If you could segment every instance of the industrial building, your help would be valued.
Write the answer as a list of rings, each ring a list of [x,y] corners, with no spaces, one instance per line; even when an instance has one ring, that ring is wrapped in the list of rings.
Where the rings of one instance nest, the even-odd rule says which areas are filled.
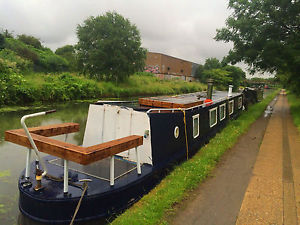
[[[151,52],[147,52],[146,64],[145,69],[146,72],[150,72],[156,74],[156,76],[162,79],[170,79],[177,78],[188,81],[191,81],[195,79],[195,74],[196,70],[199,65],[195,63],[167,55],[159,53]]]

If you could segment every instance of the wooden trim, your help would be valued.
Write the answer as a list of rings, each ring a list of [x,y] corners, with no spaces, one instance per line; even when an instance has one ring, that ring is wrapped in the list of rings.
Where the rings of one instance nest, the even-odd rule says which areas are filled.
[[[68,160],[85,165],[89,164],[127,150],[141,145],[143,144],[143,136],[133,135],[96,145],[88,147],[83,147],[53,139],[48,138],[48,136],[53,136],[68,131],[74,132],[80,126],[77,124],[69,123],[67,124],[62,124],[47,126],[32,128],[28,129],[31,133],[33,139],[39,151]],[[5,132],[5,140],[31,149],[31,145],[23,129],[18,129],[16,130],[10,130]],[[42,134],[48,135],[46,136],[40,134]]]
[[[203,101],[201,100],[189,103],[182,104],[169,102],[165,101],[156,100],[147,98],[139,98],[139,104],[142,106],[147,106],[161,108],[188,108],[202,104],[203,104]]]
[[[59,124],[49,125],[37,127],[29,128],[29,132],[43,136],[48,137],[54,136],[71,133],[80,131],[80,127],[78,123],[65,123],[63,124]],[[23,131],[23,129],[19,129],[22,131]]]

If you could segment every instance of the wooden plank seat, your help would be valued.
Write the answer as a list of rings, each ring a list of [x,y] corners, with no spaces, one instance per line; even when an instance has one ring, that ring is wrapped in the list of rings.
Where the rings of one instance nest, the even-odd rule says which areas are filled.
[[[79,124],[75,123],[65,123],[63,124],[59,124],[29,128],[29,131],[39,151],[68,160],[84,165],[86,165],[100,160],[141,145],[143,144],[143,136],[133,135],[103,143],[88,147],[83,147],[53,139],[48,137],[64,134],[75,132],[79,131]],[[23,129],[18,129],[14,130],[9,130],[5,132],[5,140],[28,148],[32,148],[30,143]]]

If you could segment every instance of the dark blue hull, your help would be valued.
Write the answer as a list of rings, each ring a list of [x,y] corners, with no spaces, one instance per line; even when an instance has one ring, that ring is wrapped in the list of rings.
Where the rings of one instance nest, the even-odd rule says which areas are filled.
[[[103,181],[87,175],[76,172],[69,172],[69,175],[75,184],[79,184],[78,180],[81,179],[88,178],[94,180],[89,185],[87,192],[82,201],[80,208],[76,217],[76,221],[82,221],[96,219],[110,216],[126,208],[132,204],[137,200],[137,196],[141,196],[151,189],[155,184],[155,179],[153,179],[153,167],[145,164],[142,167],[143,173],[139,176],[135,170],[116,182],[112,188],[107,181]],[[22,184],[24,181],[24,171],[19,181],[19,191],[20,189],[19,205],[20,211],[25,215],[34,220],[45,223],[69,223],[71,220],[83,189],[70,185],[68,195],[63,195],[63,182],[59,181],[55,181],[47,179],[43,179],[43,183],[44,189],[38,192],[34,191],[33,188],[36,184],[34,179],[31,177],[32,187],[23,188]],[[49,174],[61,177],[64,169],[47,163],[49,172]]]

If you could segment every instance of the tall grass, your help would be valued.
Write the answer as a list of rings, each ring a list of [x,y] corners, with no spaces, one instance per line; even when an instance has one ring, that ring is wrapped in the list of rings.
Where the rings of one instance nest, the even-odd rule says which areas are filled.
[[[0,105],[25,105],[29,103],[42,102],[57,102],[73,100],[94,99],[98,99],[108,97],[120,98],[121,97],[129,97],[145,95],[152,95],[175,94],[200,91],[204,89],[205,85],[198,82],[187,82],[180,80],[161,80],[153,76],[147,75],[143,73],[131,75],[126,82],[117,84],[103,81],[99,82],[77,75],[68,73],[54,74],[32,73],[24,75],[13,73],[11,74],[4,74],[0,79],[0,83],[5,91],[0,96]]]
[[[233,146],[241,135],[246,132],[249,127],[263,112],[270,101],[274,98],[278,91],[275,91],[261,102],[250,107],[248,111],[244,112],[237,120],[232,121],[224,128],[222,132],[217,134],[214,138],[210,140],[210,143],[203,147],[194,157],[178,166],[151,191],[132,207],[113,221],[111,225],[136,225],[145,224],[149,225],[154,224],[167,224],[167,222],[164,218],[172,212],[172,206],[182,200],[188,193],[199,185],[209,174],[225,151]]]
[[[300,97],[295,95],[291,93],[288,93],[288,100],[290,107],[290,111],[292,115],[294,123],[297,127],[300,133]]]

